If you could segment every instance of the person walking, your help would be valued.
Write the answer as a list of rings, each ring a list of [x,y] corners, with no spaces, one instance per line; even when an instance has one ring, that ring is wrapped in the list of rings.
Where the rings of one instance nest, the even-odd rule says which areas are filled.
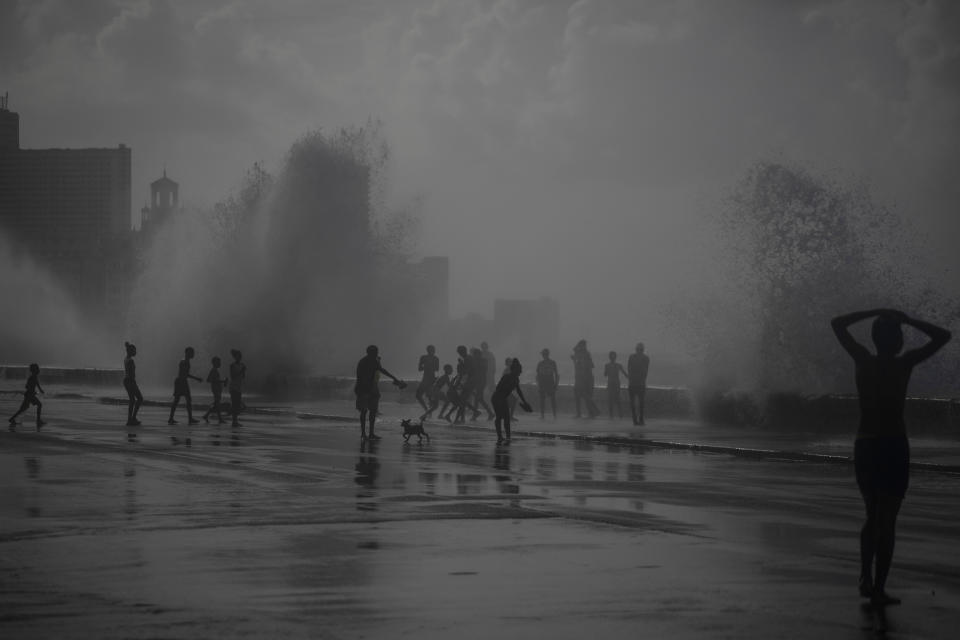
[[[169,426],[178,424],[174,419],[174,414],[181,398],[183,398],[186,406],[189,424],[194,425],[200,423],[192,416],[192,399],[189,384],[190,378],[201,383],[202,379],[190,373],[190,361],[195,355],[195,350],[191,347],[185,348],[185,357],[180,362],[178,366],[178,373],[174,383],[174,392],[168,422]]]
[[[10,430],[13,431],[17,423],[16,418],[28,409],[31,405],[36,406],[36,428],[38,431],[46,424],[41,418],[42,404],[37,396],[37,391],[44,395],[45,393],[39,381],[39,375],[40,369],[38,364],[33,363],[28,366],[30,374],[27,379],[25,389],[23,394],[24,398],[18,410],[9,418]]]
[[[228,379],[222,379],[220,375],[221,359],[215,355],[211,361],[211,369],[208,375],[207,380],[211,387],[211,392],[213,396],[213,400],[212,404],[204,414],[203,420],[208,423],[211,413],[215,412],[218,420],[218,424],[223,424],[224,421],[221,414],[222,392],[224,383],[228,382]]]

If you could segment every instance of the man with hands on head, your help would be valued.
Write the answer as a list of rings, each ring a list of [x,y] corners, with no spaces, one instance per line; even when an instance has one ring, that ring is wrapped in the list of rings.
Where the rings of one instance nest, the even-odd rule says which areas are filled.
[[[899,604],[900,600],[885,593],[885,586],[894,550],[896,519],[909,482],[909,446],[903,414],[909,380],[914,367],[932,356],[950,340],[952,334],[947,330],[927,322],[909,317],[901,311],[892,309],[874,309],[841,315],[833,319],[831,324],[836,337],[855,363],[855,377],[860,409],[860,420],[855,443],[855,468],[857,483],[866,507],[866,521],[860,533],[861,571],[859,584],[860,594],[876,605]],[[851,335],[848,327],[867,318],[874,318],[871,331],[876,353],[872,354]],[[903,326],[909,326],[925,334],[930,339],[926,344],[903,353]]]

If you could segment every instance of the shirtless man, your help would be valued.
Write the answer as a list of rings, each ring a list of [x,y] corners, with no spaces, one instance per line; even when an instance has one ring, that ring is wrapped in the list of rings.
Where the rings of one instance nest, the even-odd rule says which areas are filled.
[[[366,350],[367,355],[358,362],[356,372],[356,381],[354,390],[356,397],[356,406],[360,414],[361,440],[379,440],[380,436],[375,435],[374,430],[376,416],[378,412],[380,395],[378,382],[380,373],[385,375],[393,380],[393,384],[402,389],[406,387],[406,383],[400,380],[383,368],[380,363],[378,347],[374,345],[369,345]],[[370,427],[368,436],[366,426],[368,414]]]
[[[859,582],[860,594],[876,605],[899,604],[900,600],[886,593],[885,586],[894,550],[896,519],[909,482],[909,447],[903,414],[909,378],[914,367],[934,354],[951,339],[950,331],[911,317],[898,310],[876,309],[842,315],[832,320],[832,328],[839,341],[855,362],[855,379],[859,398],[860,420],[855,443],[855,468],[857,483],[866,507],[866,521],[860,533],[861,572]],[[873,317],[872,338],[877,351],[875,355],[854,339],[849,330],[852,324]],[[929,340],[924,346],[903,353],[903,324],[926,334]]]
[[[418,364],[418,371],[422,372],[422,378],[415,395],[417,400],[426,412],[430,411],[431,400],[433,388],[440,366],[439,358],[435,354],[436,350],[433,345],[426,346],[426,354],[420,356]]]

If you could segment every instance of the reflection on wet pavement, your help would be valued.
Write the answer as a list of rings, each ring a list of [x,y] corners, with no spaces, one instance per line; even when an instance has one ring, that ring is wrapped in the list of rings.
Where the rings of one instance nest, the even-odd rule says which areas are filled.
[[[0,454],[0,561],[5,616],[0,619],[18,637],[55,637],[71,619],[91,637],[237,635],[315,637],[334,627],[345,637],[390,637],[415,632],[421,637],[489,637],[508,628],[508,637],[580,637],[585,629],[614,636],[700,634],[740,636],[744,625],[767,638],[788,618],[805,630],[803,637],[836,637],[837,627],[858,634],[859,613],[849,609],[860,506],[849,466],[747,459],[718,454],[576,440],[523,437],[498,447],[489,431],[432,426],[430,443],[408,444],[389,431],[382,441],[360,443],[355,424],[309,423],[251,416],[242,429],[140,427],[135,440],[103,418],[109,407],[79,408],[77,422],[51,425],[48,433],[4,434]],[[900,629],[935,630],[950,616],[941,603],[960,594],[960,560],[945,554],[960,534],[960,481],[955,476],[915,473],[902,521],[896,580],[922,611],[884,623]]]

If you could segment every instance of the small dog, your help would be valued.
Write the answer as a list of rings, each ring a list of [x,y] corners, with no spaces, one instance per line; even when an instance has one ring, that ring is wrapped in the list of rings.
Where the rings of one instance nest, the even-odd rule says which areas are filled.
[[[403,419],[400,426],[403,428],[403,437],[405,442],[409,441],[410,436],[415,435],[419,438],[418,443],[422,443],[423,436],[427,437],[428,442],[430,441],[430,437],[423,428],[423,422],[415,423],[408,419]]]

